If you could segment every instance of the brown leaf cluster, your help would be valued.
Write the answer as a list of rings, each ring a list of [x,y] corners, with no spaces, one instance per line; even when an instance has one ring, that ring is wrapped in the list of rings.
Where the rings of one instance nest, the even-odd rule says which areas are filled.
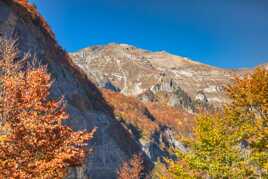
[[[187,135],[191,130],[192,132],[192,128],[194,125],[194,116],[191,114],[181,109],[171,107],[163,104],[151,103],[146,103],[145,105],[152,115],[155,116],[155,119],[158,124],[162,126],[166,126],[174,129],[179,132],[183,135],[185,134]]]
[[[127,96],[121,95],[123,94],[113,92],[109,90],[104,89],[103,88],[102,93],[105,99],[108,103],[113,109],[114,114],[122,120],[127,124],[130,124],[137,128],[141,131],[144,136],[149,136],[154,133],[154,131],[158,130],[158,127],[148,115],[147,113],[148,113],[146,106],[142,103],[133,97]]]
[[[102,89],[102,93],[105,99],[108,103],[112,107],[115,114],[117,116],[121,119],[126,123],[134,126],[141,130],[143,134],[149,136],[159,129],[163,126],[168,127],[174,129],[182,134],[186,134],[190,132],[192,128],[194,120],[192,115],[186,112],[181,109],[179,109],[156,103],[144,103],[140,101],[134,97],[129,96],[125,96],[119,93],[113,92],[109,90]]]
[[[140,155],[135,155],[128,161],[124,162],[118,171],[118,179],[140,179],[142,174],[143,166],[142,159]]]

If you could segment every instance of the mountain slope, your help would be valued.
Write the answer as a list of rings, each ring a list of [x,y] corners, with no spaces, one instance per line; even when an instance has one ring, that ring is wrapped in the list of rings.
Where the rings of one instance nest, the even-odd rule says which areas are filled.
[[[223,69],[214,67],[199,63],[183,57],[177,56],[164,52],[151,52],[128,45],[124,44],[109,44],[105,46],[94,46],[90,48],[86,48],[71,54],[73,60],[88,76],[97,86],[108,88],[114,91],[119,91],[126,95],[136,96],[141,99],[147,101],[158,101],[166,103],[172,106],[180,106],[190,112],[194,112],[200,102],[205,106],[213,105],[218,106],[228,101],[223,92],[224,85],[230,83],[233,77],[241,75],[249,70],[235,70]]]
[[[17,39],[18,48],[22,54],[27,52],[31,55],[37,57],[38,63],[48,65],[48,69],[55,80],[52,90],[52,97],[58,98],[64,95],[66,103],[66,107],[71,119],[67,124],[78,130],[90,130],[96,126],[98,129],[96,135],[90,146],[93,150],[87,161],[84,168],[73,172],[73,177],[81,176],[80,178],[88,176],[95,178],[111,178],[115,177],[116,171],[123,161],[128,159],[135,152],[139,151],[137,144],[131,139],[126,138],[126,131],[123,128],[114,118],[112,111],[106,103],[98,89],[87,78],[72,62],[66,53],[61,48],[53,38],[37,12],[30,4],[20,4],[11,0],[0,0],[0,40],[7,39]],[[118,127],[116,133],[111,133],[112,127]],[[128,141],[117,141],[123,137]],[[123,145],[132,148],[131,151]]]
[[[183,151],[187,151],[186,147],[180,142],[179,137],[185,135],[191,135],[191,129],[194,124],[193,115],[200,102],[203,106],[222,104],[222,101],[229,101],[222,93],[222,85],[230,82],[233,76],[244,74],[247,70],[225,70],[209,66],[163,52],[150,52],[123,44],[111,44],[107,46],[97,46],[81,50],[77,53],[71,54],[72,58],[60,47],[54,39],[54,35],[45,21],[35,8],[25,1],[0,0],[0,40],[17,39],[17,43],[21,56],[25,53],[29,53],[32,57],[36,57],[38,63],[48,65],[48,70],[55,80],[51,93],[51,98],[59,98],[63,95],[65,97],[66,107],[71,120],[66,124],[77,130],[90,130],[97,126],[95,138],[89,143],[89,147],[93,150],[83,167],[72,169],[69,178],[84,178],[105,179],[116,178],[116,171],[122,163],[136,153],[143,153],[146,172],[150,172],[156,161],[165,157],[170,157],[169,148],[174,147]],[[95,86],[108,88],[112,90],[99,89]],[[178,108],[168,107],[167,104]],[[120,91],[122,94],[111,91]]]
[[[89,147],[93,150],[89,155],[85,164],[83,167],[72,169],[69,178],[80,178],[109,179],[116,178],[116,173],[122,162],[128,159],[135,153],[141,153],[144,159],[145,171],[150,172],[156,160],[169,156],[169,147],[172,146],[182,150],[186,150],[183,144],[178,141],[177,135],[189,135],[193,124],[192,116],[183,110],[179,111],[172,108],[151,103],[145,104],[133,97],[127,97],[121,94],[98,89],[88,78],[89,76],[74,63],[68,55],[57,43],[52,32],[43,18],[33,6],[24,1],[4,0],[0,0],[0,41],[16,39],[18,49],[21,55],[28,53],[32,58],[36,57],[38,63],[48,66],[48,70],[52,75],[54,82],[51,93],[51,98],[59,98],[63,95],[65,98],[66,108],[70,116],[70,120],[66,124],[77,130],[90,130],[96,127],[97,131],[93,140],[89,143]],[[144,128],[145,123],[153,128]],[[89,72],[95,73],[94,69],[90,69]],[[165,115],[169,112],[169,116]]]

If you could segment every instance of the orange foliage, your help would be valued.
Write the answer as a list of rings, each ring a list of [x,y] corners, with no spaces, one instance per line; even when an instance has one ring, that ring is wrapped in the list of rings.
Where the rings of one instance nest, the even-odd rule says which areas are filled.
[[[145,105],[133,97],[125,96],[119,93],[116,93],[109,90],[103,89],[102,88],[102,93],[104,97],[110,106],[112,106],[114,111],[114,114],[125,122],[125,123],[130,124],[136,127],[141,130],[142,133],[146,136],[150,136],[154,131],[158,129],[158,127],[147,114],[147,109]]]
[[[130,161],[128,161],[124,162],[118,171],[118,178],[121,179],[140,179],[141,177],[142,172],[143,168],[143,165],[141,156],[137,155],[134,155]]]
[[[24,4],[28,4],[28,0],[17,0],[19,3]]]
[[[166,126],[172,128],[173,128],[181,134],[186,134],[192,131],[192,127],[194,126],[194,117],[193,115],[186,112],[181,109],[171,107],[164,105],[153,103],[146,103],[146,106],[152,115],[154,116],[157,123],[162,126]]]
[[[38,11],[34,5],[30,4],[28,0],[15,0],[15,2],[16,2],[22,6],[27,9],[28,12],[30,12],[32,20],[36,21],[41,25],[39,26],[43,27],[53,40],[54,38],[55,40],[55,35],[48,24],[45,20],[44,18]]]
[[[123,95],[106,89],[102,89],[102,94],[111,107],[112,105],[115,115],[121,119],[128,124],[131,124],[141,130],[143,134],[150,136],[152,134],[157,130],[159,130],[161,126],[164,126],[175,129],[177,131],[181,134],[186,134],[190,132],[192,128],[194,119],[193,120],[193,115],[183,111],[183,110],[155,103],[143,103],[137,99],[133,97]]]
[[[17,53],[13,43],[0,43],[0,66],[1,74],[0,78],[1,84],[0,107],[0,136],[4,136],[0,143],[0,178],[63,178],[67,173],[66,169],[70,166],[80,165],[86,157],[87,151],[85,145],[88,140],[92,137],[93,133],[81,132],[75,132],[69,127],[62,125],[63,121],[68,118],[63,105],[63,100],[56,101],[50,99],[49,94],[52,83],[51,77],[46,71],[45,67],[33,68],[29,68],[25,69],[22,65],[14,62],[17,56]],[[24,71],[19,70],[23,67]]]

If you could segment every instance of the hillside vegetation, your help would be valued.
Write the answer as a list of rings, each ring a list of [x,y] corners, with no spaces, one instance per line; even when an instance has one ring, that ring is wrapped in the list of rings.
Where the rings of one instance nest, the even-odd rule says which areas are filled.
[[[209,66],[163,52],[150,52],[127,45],[96,46],[72,55],[74,62],[55,40],[55,35],[35,7],[26,0],[0,0],[0,10],[7,9],[0,23],[0,30],[13,31],[15,36],[19,36],[17,42],[4,35],[8,32],[0,33],[0,178],[63,178],[67,177],[103,179],[107,178],[132,179],[148,178],[159,179],[175,179],[188,178],[221,179],[268,178],[268,72],[265,66],[253,70],[227,70]]]
[[[89,139],[91,139],[93,133],[83,132],[75,132],[70,127],[63,125],[63,122],[69,118],[64,108],[63,100],[50,99],[50,90],[52,83],[51,77],[47,72],[45,66],[33,67],[29,62],[28,56],[24,56],[18,63],[18,51],[15,45],[15,41],[2,40],[0,44],[0,69],[1,73],[0,80],[1,87],[0,99],[0,178],[62,178],[67,176],[69,167],[82,165],[87,155],[87,150],[85,147]]]
[[[170,166],[169,170],[170,174],[168,178],[206,178],[210,177],[217,178],[268,178],[268,71],[264,69],[256,69],[253,74],[247,75],[243,78],[237,78],[233,85],[227,87],[226,91],[232,100],[231,104],[226,105],[223,113],[213,115],[207,114],[200,115],[196,120],[196,125],[194,129],[194,137],[190,138],[186,141],[191,149],[189,153],[182,153],[178,151],[178,155],[181,160],[177,162],[170,161]]]
[[[167,127],[176,130],[179,134],[183,135],[188,135],[191,131],[194,122],[193,119],[193,115],[190,114],[182,110],[177,109],[168,106],[155,103],[144,103],[140,101],[134,97],[129,96],[125,96],[119,93],[110,91],[106,89],[102,89],[102,93],[104,97],[108,104],[112,106],[114,113],[118,118],[128,125],[131,125],[136,128],[141,132],[141,136],[147,138],[149,137],[162,128]]]

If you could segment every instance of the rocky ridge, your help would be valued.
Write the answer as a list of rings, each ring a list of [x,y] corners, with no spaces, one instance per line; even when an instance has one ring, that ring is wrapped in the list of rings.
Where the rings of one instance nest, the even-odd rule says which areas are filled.
[[[229,101],[223,91],[224,86],[230,83],[234,77],[242,75],[251,70],[244,69],[223,69],[203,64],[184,57],[176,56],[163,51],[159,52],[154,52],[143,50],[127,44],[109,44],[101,46],[95,46],[83,49],[70,55],[76,65],[77,64],[98,87],[108,88],[113,91],[120,92],[125,95],[135,96],[144,101],[160,101],[174,107],[182,107],[190,113],[194,113],[200,104],[204,107],[211,106],[218,106]]]

